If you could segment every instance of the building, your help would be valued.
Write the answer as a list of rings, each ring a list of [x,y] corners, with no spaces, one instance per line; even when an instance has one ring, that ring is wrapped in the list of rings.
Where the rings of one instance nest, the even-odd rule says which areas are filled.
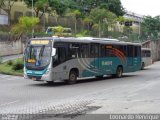
[[[125,16],[124,14],[124,18],[131,19],[133,20],[133,24],[138,24],[142,22],[144,17],[144,16],[130,11],[126,11]]]
[[[132,26],[131,26],[133,30],[134,33],[139,33],[140,35],[140,25],[143,20],[144,16],[145,15],[141,15],[130,11],[125,11],[126,13],[125,12],[124,18],[129,19],[132,21]]]
[[[0,25],[8,25],[8,16],[7,12],[3,11],[5,10],[0,9]]]

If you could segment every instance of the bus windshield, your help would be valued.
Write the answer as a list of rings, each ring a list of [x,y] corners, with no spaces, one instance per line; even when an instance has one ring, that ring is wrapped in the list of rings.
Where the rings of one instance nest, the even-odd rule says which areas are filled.
[[[29,45],[26,50],[25,60],[27,64],[27,66],[38,67],[43,67],[49,65],[51,57],[51,46],[41,45],[35,46],[37,45]]]

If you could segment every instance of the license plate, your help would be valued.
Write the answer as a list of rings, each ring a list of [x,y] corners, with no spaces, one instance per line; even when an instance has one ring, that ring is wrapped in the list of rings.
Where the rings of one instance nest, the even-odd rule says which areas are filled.
[[[31,79],[35,81],[37,79],[35,77],[31,77],[33,78]]]

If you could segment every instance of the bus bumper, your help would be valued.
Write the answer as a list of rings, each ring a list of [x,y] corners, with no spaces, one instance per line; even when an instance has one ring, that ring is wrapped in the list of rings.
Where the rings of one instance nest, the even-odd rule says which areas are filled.
[[[48,70],[47,70],[44,72],[39,71],[35,71],[29,70],[30,71],[25,71],[24,76],[25,79],[31,79],[37,81],[52,81],[51,72],[49,68]],[[35,73],[36,73],[36,74],[35,75]]]

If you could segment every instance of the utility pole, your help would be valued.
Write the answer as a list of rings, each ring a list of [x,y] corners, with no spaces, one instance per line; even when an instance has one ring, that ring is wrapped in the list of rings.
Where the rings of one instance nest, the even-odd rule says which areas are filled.
[[[141,34],[141,21],[139,21],[139,41],[141,42],[140,38]]]
[[[33,0],[32,1],[32,17],[34,17],[33,9],[34,5],[33,1],[34,2]],[[32,28],[32,39],[34,36],[34,28]]]
[[[44,15],[44,24],[43,22],[44,29],[44,33],[45,31],[45,21],[46,23],[45,18],[46,20],[45,11],[45,6],[46,8],[45,4],[43,7]]]
[[[99,39],[101,36],[101,24],[99,19],[99,25],[98,29],[99,33]]]

